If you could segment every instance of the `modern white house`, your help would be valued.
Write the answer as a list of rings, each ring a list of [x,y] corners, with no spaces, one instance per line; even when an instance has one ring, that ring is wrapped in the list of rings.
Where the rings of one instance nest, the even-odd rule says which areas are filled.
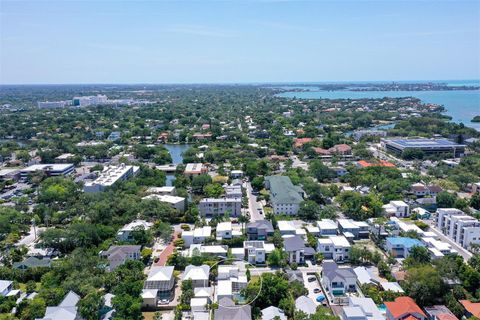
[[[200,201],[198,207],[201,215],[205,217],[222,216],[226,214],[232,217],[237,217],[241,215],[242,198],[205,198]]]
[[[342,320],[384,320],[386,317],[382,315],[374,301],[370,298],[350,297],[348,299],[348,306],[344,306],[342,310]]]
[[[410,214],[410,209],[408,204],[407,204],[403,201],[398,200],[394,200],[387,204],[382,206],[383,209],[386,215],[390,216],[394,216],[400,218],[408,217]]]
[[[188,265],[185,269],[182,278],[183,281],[187,280],[191,280],[194,288],[203,287],[209,287],[209,281],[210,267],[207,265],[196,266],[192,265]]]
[[[232,293],[238,293],[242,289],[247,286],[248,282],[245,271],[240,270],[239,266],[235,265],[218,265],[218,274],[217,278],[220,282],[220,280],[227,280],[231,281]]]
[[[444,234],[458,244],[467,249],[473,244],[480,244],[480,221],[462,212],[461,210],[452,208],[437,209],[436,216],[436,227]]]
[[[362,221],[356,221],[352,219],[337,219],[338,228],[341,233],[346,237],[353,240],[354,239],[368,238],[370,231],[370,227],[366,222]]]
[[[317,221],[317,225],[319,229],[320,235],[321,236],[328,236],[337,235],[338,226],[336,222],[330,219],[323,219],[319,221]]]
[[[176,188],[173,186],[165,186],[161,187],[152,187],[148,188],[146,192],[149,194],[167,195],[174,196],[176,195]]]
[[[266,262],[266,255],[265,242],[263,241],[244,241],[244,244],[245,256],[248,262],[255,265],[256,264],[265,264]]]
[[[281,220],[277,222],[277,227],[279,230],[281,235],[295,235],[296,233],[297,228],[294,222],[294,221],[285,220]]]
[[[325,259],[332,259],[337,262],[343,262],[349,259],[349,257],[351,246],[349,242],[346,237],[342,236],[330,236],[325,238],[319,238],[317,241],[317,252],[322,253]]]
[[[133,166],[122,164],[118,165],[112,165],[105,167],[96,179],[92,181],[86,181],[84,185],[84,192],[89,193],[95,193],[104,191],[106,188],[111,187],[117,183],[126,180],[135,175],[139,172],[140,168],[137,166]]]
[[[231,239],[234,237],[238,237],[242,235],[242,233],[238,225],[234,225],[229,221],[225,222],[222,222],[217,224],[216,229],[216,237],[218,241],[225,239]],[[233,226],[237,227],[239,228],[233,228],[235,227]]]
[[[211,237],[211,229],[213,229],[209,226],[205,226],[200,228],[196,228],[193,230],[187,231],[183,231],[181,235],[181,237],[184,241],[184,246],[188,248],[190,245],[195,244],[199,244],[204,243],[206,239]]]
[[[149,230],[153,225],[153,223],[148,222],[144,220],[135,220],[121,228],[117,233],[117,239],[120,241],[129,241],[133,240],[133,232],[137,230]]]

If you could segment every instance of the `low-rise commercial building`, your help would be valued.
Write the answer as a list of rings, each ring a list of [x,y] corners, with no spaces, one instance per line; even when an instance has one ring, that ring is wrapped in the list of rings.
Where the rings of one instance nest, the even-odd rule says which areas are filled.
[[[24,168],[20,170],[20,178],[28,178],[32,174],[36,172],[40,171],[44,172],[46,176],[50,177],[55,176],[65,176],[73,173],[75,168],[73,164],[35,164],[28,167]]]
[[[455,158],[463,156],[465,151],[465,145],[455,143],[449,140],[443,139],[427,139],[423,138],[421,139],[382,139],[381,143],[387,151],[400,155],[407,150],[420,150],[426,155],[443,155]]]

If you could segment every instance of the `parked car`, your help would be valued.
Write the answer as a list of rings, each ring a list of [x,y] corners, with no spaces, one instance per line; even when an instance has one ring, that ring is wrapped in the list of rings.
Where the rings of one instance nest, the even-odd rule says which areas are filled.
[[[321,292],[320,288],[316,288],[312,291],[316,294]]]
[[[308,282],[313,282],[317,280],[316,277],[309,277],[308,280]]]

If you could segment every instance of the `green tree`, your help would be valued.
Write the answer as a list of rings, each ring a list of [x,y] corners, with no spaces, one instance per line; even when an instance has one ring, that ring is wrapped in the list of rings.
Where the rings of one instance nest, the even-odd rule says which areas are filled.
[[[435,268],[429,265],[423,265],[409,269],[405,280],[402,286],[408,295],[414,299],[421,307],[435,304],[439,299],[439,297],[442,297],[446,290],[446,287],[440,274]]]
[[[268,256],[267,261],[269,266],[278,267],[285,267],[287,263],[287,253],[281,249],[274,249]]]
[[[319,205],[315,202],[311,200],[307,200],[300,203],[300,207],[298,211],[298,216],[303,220],[310,221],[317,220],[319,216],[321,209]]]
[[[437,202],[437,206],[440,208],[453,208],[456,200],[456,196],[452,194],[445,191],[441,191],[443,192],[438,193],[436,198]]]
[[[101,293],[95,291],[88,294],[80,300],[78,305],[78,309],[83,318],[87,320],[95,320],[99,318],[100,309],[102,308],[104,301],[103,297],[102,297]]]

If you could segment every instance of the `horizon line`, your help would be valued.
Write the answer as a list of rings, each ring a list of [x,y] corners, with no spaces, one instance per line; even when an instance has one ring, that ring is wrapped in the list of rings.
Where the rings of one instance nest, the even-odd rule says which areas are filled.
[[[267,85],[271,84],[275,85],[280,84],[339,84],[358,83],[381,82],[417,82],[462,81],[480,81],[480,78],[476,79],[418,79],[384,80],[386,79],[378,80],[330,80],[308,81],[261,81],[217,82],[120,82],[116,83],[102,82],[95,82],[87,83],[89,82],[69,83],[2,83],[0,86],[44,86],[67,85],[75,86],[78,85]]]

